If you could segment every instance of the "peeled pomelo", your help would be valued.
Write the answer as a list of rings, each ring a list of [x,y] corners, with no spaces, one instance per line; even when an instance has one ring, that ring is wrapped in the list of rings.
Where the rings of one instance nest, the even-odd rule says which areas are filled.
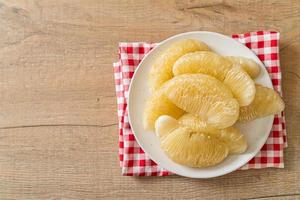
[[[263,85],[256,84],[256,92],[255,97],[253,101],[250,105],[243,107],[240,108],[240,110],[239,121],[244,122],[250,121],[258,118],[265,117],[269,115],[277,114],[284,110],[285,105],[282,99],[279,94],[275,91],[273,89],[262,86]]]
[[[223,129],[219,130],[218,136],[220,140],[221,140],[226,143],[229,149],[229,152],[232,154],[238,154],[242,153],[246,151],[248,146],[245,137],[240,131],[240,130],[234,127],[230,127]]]
[[[224,160],[227,156],[229,151],[227,145],[216,137],[199,132],[195,132],[188,128],[183,126],[179,125],[174,118],[167,116],[162,116],[157,119],[156,125],[156,131],[159,135],[160,145],[162,149],[170,159],[179,164],[191,167],[197,167],[199,168],[212,166],[217,164]],[[170,124],[173,124],[175,128],[171,128]],[[163,124],[168,124],[166,126]]]
[[[260,67],[254,60],[247,58],[243,57],[229,56],[225,57],[225,58],[232,62],[236,64],[238,64],[234,66],[239,66],[253,79],[257,77],[259,75],[260,71]]]
[[[180,75],[173,78],[164,84],[162,90],[168,99],[172,102],[178,107],[187,112],[192,113],[196,115],[202,119],[207,123],[216,128],[225,128],[231,126],[235,123],[238,118],[239,112],[239,105],[237,101],[233,96],[231,92],[225,85],[215,78],[207,75],[201,74],[183,74],[185,75]]]
[[[218,131],[220,130],[210,125],[205,121],[193,114],[189,113],[185,113],[178,119],[178,123],[183,126],[189,127],[191,129],[195,131],[199,131],[204,133],[213,134],[220,132]]]
[[[153,130],[156,119],[161,115],[168,115],[177,118],[179,117],[185,112],[179,108],[174,104],[164,95],[162,90],[158,90],[147,100],[144,111],[143,118],[143,123],[145,130]]]
[[[223,57],[215,53],[207,51],[198,51],[196,52],[188,53],[178,59],[175,63],[173,67],[173,72],[175,76],[183,74],[198,74],[196,73],[206,74],[214,77],[225,84],[231,91],[241,106],[245,106],[250,104],[253,100],[255,95],[255,85],[253,81],[249,75],[243,70],[239,67],[233,66],[237,64],[235,64]]]
[[[243,153],[247,148],[247,142],[243,134],[238,129],[234,127],[230,127],[223,129],[217,129],[209,125],[204,121],[200,118],[192,114],[188,113],[183,115],[178,119],[178,123],[183,126],[190,128],[193,131],[198,131],[206,134],[213,135],[218,138],[225,143],[226,143],[229,149],[229,153]]]
[[[183,74],[200,73],[209,75],[214,77],[221,81],[223,81],[224,80],[227,73],[232,67],[232,62],[229,61],[223,57],[213,52],[207,51],[198,51],[196,52],[188,53],[179,58],[175,63],[173,67],[173,72],[175,76]]]
[[[151,68],[149,76],[149,84],[151,91],[154,91],[160,88],[163,83],[173,77],[172,68],[177,59],[181,57],[183,55],[190,52],[199,51],[209,51],[209,47],[204,43],[198,40],[192,39],[187,39],[183,40],[177,41],[173,43],[165,50],[161,53]]]
[[[238,101],[240,106],[245,106],[249,105],[253,101],[255,94],[255,84],[248,74],[241,69],[237,67],[233,67],[228,71],[224,80],[223,83],[230,88],[234,96]]]

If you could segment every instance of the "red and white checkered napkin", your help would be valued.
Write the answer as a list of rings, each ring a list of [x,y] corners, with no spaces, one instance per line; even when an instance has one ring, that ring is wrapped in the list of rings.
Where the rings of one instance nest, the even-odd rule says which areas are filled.
[[[147,156],[136,141],[132,131],[128,120],[127,103],[129,84],[136,68],[142,59],[156,44],[151,44],[140,42],[136,43],[119,43],[119,61],[113,64],[117,97],[119,124],[119,157],[123,175],[134,176],[163,176],[172,174],[172,173],[160,167]],[[254,52],[264,64],[271,78],[275,90],[281,93],[281,74],[279,58],[279,32],[259,31],[249,33],[232,35],[232,38],[238,41],[246,46]],[[256,169],[270,167],[284,168],[283,157],[283,150],[287,145],[284,113],[275,116],[272,130],[265,144],[257,155],[240,169]]]

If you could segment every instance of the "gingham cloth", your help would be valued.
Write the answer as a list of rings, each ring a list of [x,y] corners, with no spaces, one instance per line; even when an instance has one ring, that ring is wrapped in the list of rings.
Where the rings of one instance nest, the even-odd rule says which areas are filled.
[[[119,43],[119,61],[113,64],[117,98],[119,125],[119,157],[123,175],[133,176],[164,176],[172,174],[172,173],[160,167],[147,156],[136,141],[128,120],[127,103],[129,85],[135,70],[139,63],[143,58],[156,44],[152,44],[141,42],[137,42],[133,43]],[[260,31],[248,33],[232,35],[232,38],[243,44],[253,51],[264,64],[271,78],[275,90],[282,94],[281,85],[281,74],[279,58],[279,33],[272,31]],[[284,113],[283,112],[275,117],[272,130],[265,144],[257,155],[245,165],[241,168],[242,170],[249,169],[257,169],[271,167],[284,168],[283,157],[283,150],[287,145]]]

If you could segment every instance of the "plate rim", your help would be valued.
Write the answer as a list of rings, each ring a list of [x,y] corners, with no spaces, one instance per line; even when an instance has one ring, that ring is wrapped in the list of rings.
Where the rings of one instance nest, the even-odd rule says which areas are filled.
[[[241,43],[226,35],[220,33],[208,31],[189,31],[191,32],[186,32],[177,34],[167,38],[157,43],[157,45],[146,54],[138,65],[134,72],[130,82],[128,93],[127,107],[128,111],[128,119],[133,135],[134,133],[135,139],[136,141],[143,150],[150,158],[152,160],[159,166],[166,170],[178,175],[191,178],[204,179],[212,178],[216,177],[223,176],[237,170],[246,164],[253,158],[254,158],[261,149],[266,142],[271,132],[274,120],[275,115],[269,115],[270,119],[269,128],[269,134],[265,134],[265,136],[262,141],[264,141],[253,153],[252,152],[253,156],[251,156],[244,162],[240,162],[244,164],[237,165],[238,167],[231,169],[227,170],[223,170],[223,172],[219,174],[215,175],[207,176],[190,176],[185,174],[181,174],[177,172],[175,172],[169,168],[164,166],[165,165],[159,162],[150,155],[143,147],[137,136],[136,132],[133,127],[131,122],[130,95],[133,87],[132,84],[134,80],[138,73],[137,73],[143,63],[148,56],[157,48],[169,41],[174,39],[175,38],[187,35],[194,34],[209,34],[223,37],[230,40],[248,51],[254,56],[255,56],[260,63],[259,64],[263,66],[265,66],[262,62],[254,52],[250,49]],[[274,89],[271,78],[268,73],[265,67],[264,67],[263,71],[264,70],[267,72],[268,78],[271,84],[270,88]]]

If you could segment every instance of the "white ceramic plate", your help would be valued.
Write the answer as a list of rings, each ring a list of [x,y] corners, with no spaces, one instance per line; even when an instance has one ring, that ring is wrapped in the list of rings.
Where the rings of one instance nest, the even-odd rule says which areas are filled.
[[[129,98],[128,107],[130,124],[136,139],[139,144],[150,157],[153,160],[160,166],[179,175],[196,178],[209,178],[223,175],[231,172],[241,167],[257,154],[265,142],[270,132],[273,122],[274,116],[270,116],[252,121],[252,122],[237,125],[245,135],[249,146],[245,153],[238,155],[230,155],[221,163],[215,166],[201,169],[188,167],[175,163],[166,156],[159,146],[159,141],[153,132],[145,131],[143,127],[142,120],[143,112],[146,100],[149,96],[150,92],[147,86],[148,76],[149,71],[152,65],[159,54],[163,50],[173,42],[179,40],[191,38],[200,40],[206,43],[213,51],[225,56],[241,56],[253,59],[262,66],[260,76],[254,81],[268,87],[273,88],[270,78],[264,66],[254,53],[246,47],[231,38],[221,34],[212,32],[198,31],[200,32],[189,32],[173,36],[163,41],[148,54],[144,58],[138,67],[132,79],[129,91]]]

